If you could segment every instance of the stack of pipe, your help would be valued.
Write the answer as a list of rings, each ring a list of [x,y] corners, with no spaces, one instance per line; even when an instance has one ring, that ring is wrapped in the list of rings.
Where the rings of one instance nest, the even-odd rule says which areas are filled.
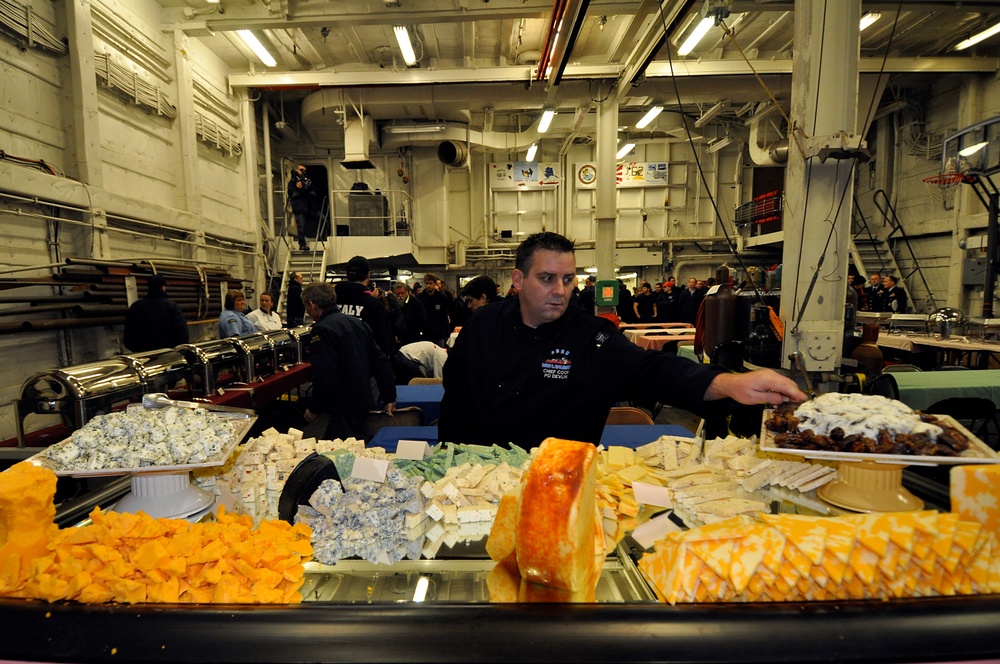
[[[124,262],[74,258],[67,258],[65,267],[50,277],[0,279],[0,289],[8,293],[21,288],[36,286],[51,286],[64,294],[48,295],[5,295],[0,298],[0,334],[80,328],[123,324],[128,307],[125,278],[135,277],[139,297],[146,295],[148,278],[157,273],[167,279],[167,297],[178,304],[186,319],[190,321],[214,319],[222,310],[221,284],[225,282],[232,288],[242,288],[242,283],[223,269],[157,261]],[[2,307],[9,304],[26,305],[10,308]]]

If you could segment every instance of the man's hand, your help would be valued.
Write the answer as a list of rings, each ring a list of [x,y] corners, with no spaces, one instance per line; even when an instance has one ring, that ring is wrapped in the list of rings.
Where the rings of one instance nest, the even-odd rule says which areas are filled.
[[[728,373],[717,375],[706,391],[704,400],[713,400],[729,397],[743,404],[752,405],[765,403],[775,405],[788,401],[806,401],[808,398],[791,379],[769,369],[761,369],[746,373]]]
[[[309,423],[313,422],[317,417],[317,415],[313,413],[307,408],[304,414],[305,420]]]
[[[385,410],[389,416],[393,416],[393,415],[395,408],[395,402],[391,402],[387,404],[386,405]]]
[[[301,189],[303,188],[303,183],[301,180],[297,180],[299,181],[296,181],[296,188]]]

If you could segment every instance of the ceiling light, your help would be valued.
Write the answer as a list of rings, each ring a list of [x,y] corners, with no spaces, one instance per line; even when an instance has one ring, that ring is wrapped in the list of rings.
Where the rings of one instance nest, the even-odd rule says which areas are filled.
[[[709,153],[714,153],[729,145],[734,141],[730,136],[725,136],[709,144],[705,150]]]
[[[624,145],[616,154],[616,159],[621,159],[631,152],[634,148],[636,144],[629,142]]]
[[[548,109],[543,112],[540,120],[538,128],[539,134],[544,133],[548,130],[553,118],[556,113],[554,110]]]
[[[269,67],[276,67],[276,61],[252,32],[244,29],[236,32],[244,42],[254,53],[260,60],[265,65]]]
[[[638,129],[642,129],[646,127],[662,112],[663,108],[662,106],[654,106],[634,125]]]
[[[968,157],[975,154],[980,151],[988,145],[989,145],[989,141],[985,141],[971,145],[959,151],[958,155],[962,157]]]
[[[682,44],[678,50],[678,55],[682,56],[686,56],[693,50],[714,24],[714,18],[707,17],[702,19],[697,25],[694,30]]]
[[[955,47],[956,50],[963,50],[999,33],[1000,33],[1000,23],[999,23],[959,43]]]
[[[719,102],[705,112],[696,120],[694,124],[696,128],[700,128],[718,116],[725,108],[726,102]]]
[[[443,124],[417,124],[405,125],[388,125],[383,128],[383,132],[390,134],[409,134],[432,133],[439,133],[446,130],[447,126]]]
[[[526,162],[530,162],[534,160],[537,150],[537,144],[533,144],[529,148],[526,155]]]
[[[867,12],[862,16],[860,20],[859,31],[863,31],[869,27],[881,18],[881,12]]]
[[[404,60],[405,64],[410,67],[416,65],[417,61],[407,28],[404,26],[395,26],[393,30]]]
[[[494,116],[494,108],[490,106],[484,108],[483,132],[489,132],[493,130]]]

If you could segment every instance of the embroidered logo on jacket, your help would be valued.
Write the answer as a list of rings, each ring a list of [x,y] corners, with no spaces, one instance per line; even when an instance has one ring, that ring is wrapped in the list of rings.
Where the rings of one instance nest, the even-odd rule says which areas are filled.
[[[568,350],[556,348],[552,351],[552,355],[547,359],[542,362],[542,371],[543,377],[548,379],[563,380],[568,379],[572,363],[569,357],[570,353]]]

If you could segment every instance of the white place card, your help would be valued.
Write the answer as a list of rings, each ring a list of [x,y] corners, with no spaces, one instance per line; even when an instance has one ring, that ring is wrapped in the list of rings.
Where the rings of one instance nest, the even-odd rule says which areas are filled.
[[[430,451],[430,447],[426,441],[410,440],[400,439],[397,444],[396,455],[398,459],[423,460]]]
[[[384,459],[375,459],[357,456],[354,460],[351,477],[354,478],[374,481],[379,482],[385,482],[387,472],[389,465],[389,461]]]
[[[671,532],[679,531],[682,529],[669,518],[671,513],[665,512],[651,519],[633,530],[632,535],[636,542],[645,549],[649,549],[653,547],[655,543]]]
[[[669,490],[665,487],[650,484],[641,482],[633,482],[633,490],[635,497],[637,503],[655,506],[672,508],[672,501]]]

